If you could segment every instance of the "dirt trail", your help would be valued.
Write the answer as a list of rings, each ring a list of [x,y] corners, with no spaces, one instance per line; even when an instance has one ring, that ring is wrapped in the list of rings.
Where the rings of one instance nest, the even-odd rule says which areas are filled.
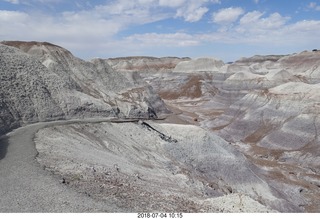
[[[89,122],[94,123],[106,121],[111,121],[106,119],[91,119],[87,120],[60,121],[56,122],[39,123],[20,128],[4,136],[0,140],[0,204],[0,212],[113,212],[124,211],[119,209],[111,203],[98,203],[91,198],[72,190],[61,183],[61,179],[57,179],[51,173],[42,169],[35,159],[37,152],[34,145],[33,138],[35,134],[39,129],[50,126],[76,123]]]

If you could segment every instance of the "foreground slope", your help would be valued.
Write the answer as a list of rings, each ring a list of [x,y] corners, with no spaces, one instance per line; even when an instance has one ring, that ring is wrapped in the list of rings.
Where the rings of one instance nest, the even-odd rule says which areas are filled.
[[[59,176],[63,183],[97,200],[104,201],[112,201],[117,206],[129,212],[151,211],[162,212],[269,212],[273,209],[281,211],[297,211],[299,210],[283,198],[282,194],[270,187],[254,173],[255,167],[250,163],[226,141],[198,127],[190,125],[162,124],[141,122],[139,123],[117,123],[79,124],[42,129],[36,135],[36,147],[39,152],[37,159],[44,168]]]

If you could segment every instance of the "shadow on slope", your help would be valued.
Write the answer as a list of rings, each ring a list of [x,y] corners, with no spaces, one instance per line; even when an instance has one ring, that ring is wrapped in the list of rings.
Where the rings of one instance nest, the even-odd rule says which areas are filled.
[[[8,137],[6,136],[2,136],[4,137],[0,137],[0,160],[1,160],[5,157],[7,153],[7,149],[9,144]]]

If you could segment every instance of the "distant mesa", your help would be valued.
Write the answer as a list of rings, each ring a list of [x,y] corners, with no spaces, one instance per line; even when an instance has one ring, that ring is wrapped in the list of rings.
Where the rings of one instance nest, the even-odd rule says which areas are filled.
[[[212,58],[200,58],[198,59],[185,61],[181,62],[178,64],[177,65],[173,71],[176,72],[192,73],[193,72],[211,72],[220,71],[223,66],[225,65],[223,61]]]
[[[244,63],[248,64],[265,62],[268,61],[272,62],[276,62],[280,59],[286,56],[284,55],[254,55],[256,56],[248,57],[250,58],[244,57],[236,61],[236,63]]]
[[[122,57],[112,58],[106,59],[107,63],[114,69],[119,72],[125,73],[129,72],[150,73],[162,72],[162,73],[166,72],[170,72],[175,68],[177,64],[183,61],[191,60],[190,58],[186,57],[181,58],[177,57],[161,57],[161,58],[146,56],[133,56],[131,57]]]

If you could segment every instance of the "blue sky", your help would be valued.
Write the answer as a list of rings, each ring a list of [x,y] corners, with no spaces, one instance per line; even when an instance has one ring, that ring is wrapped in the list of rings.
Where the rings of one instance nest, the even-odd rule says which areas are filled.
[[[165,56],[196,57],[215,57],[226,62],[258,54],[288,54],[305,50],[320,49],[319,43],[320,33],[320,0],[194,0],[102,0],[92,1],[82,0],[74,1],[52,0],[0,0],[0,40],[7,40],[46,41],[60,45],[71,51],[74,55],[87,60],[96,57],[107,58],[111,57],[143,55],[160,57]]]

